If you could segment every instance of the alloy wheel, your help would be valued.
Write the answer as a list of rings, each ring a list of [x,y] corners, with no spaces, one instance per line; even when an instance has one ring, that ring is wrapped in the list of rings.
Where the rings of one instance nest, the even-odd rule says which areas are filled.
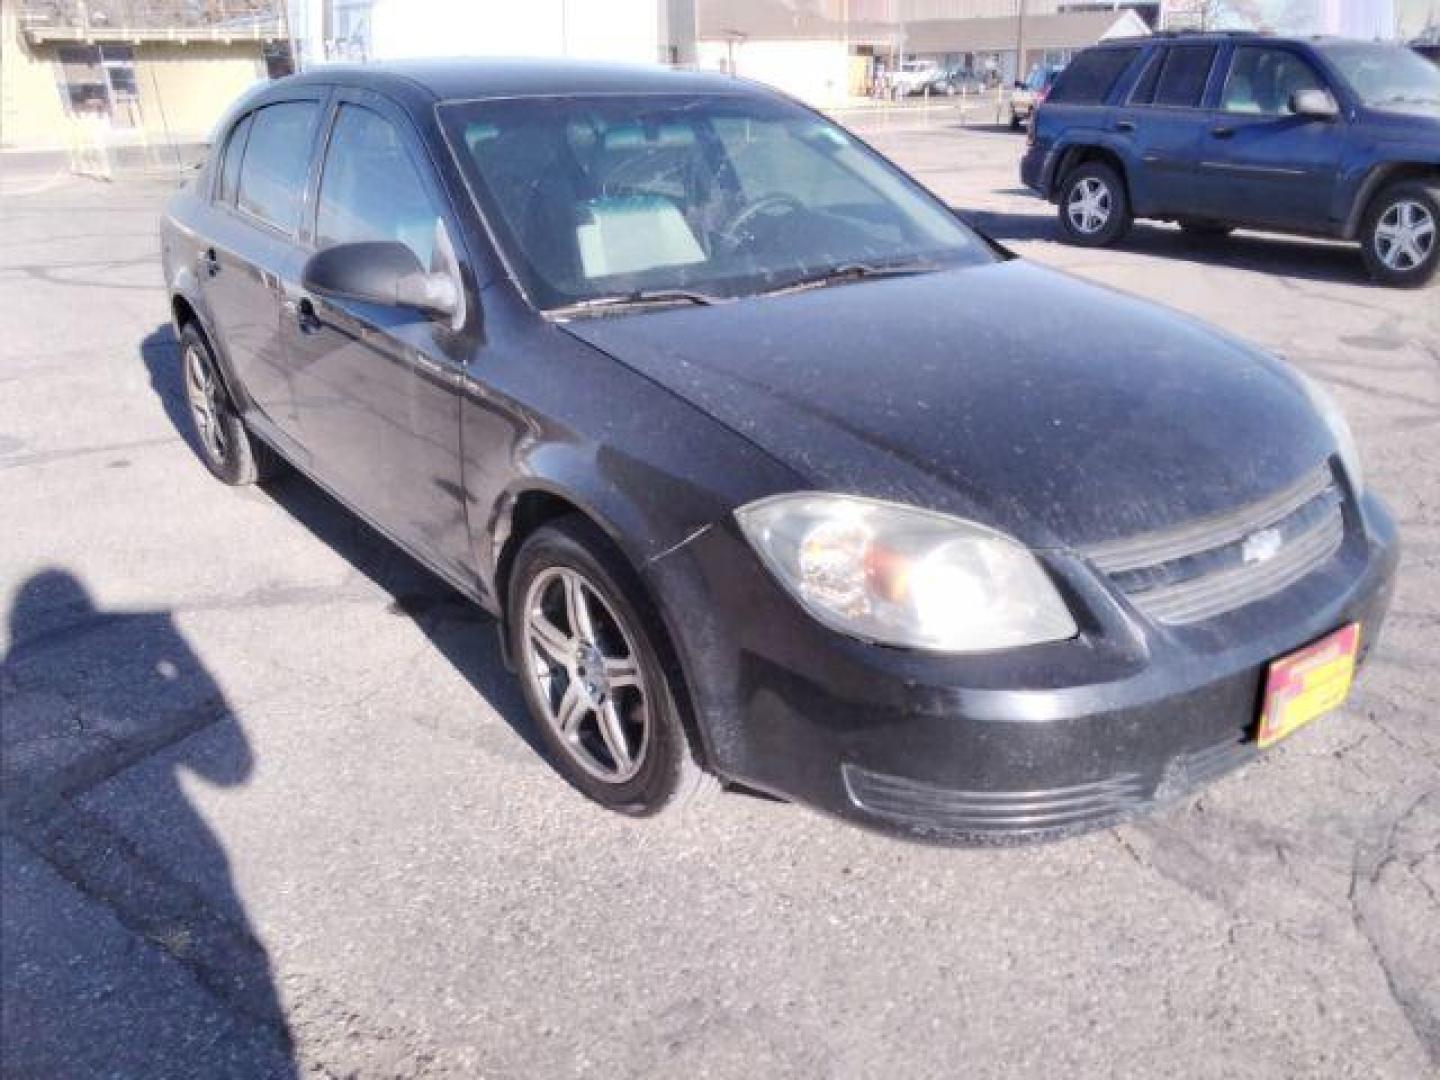
[[[1393,204],[1384,211],[1376,225],[1374,235],[1375,254],[1384,266],[1393,271],[1404,272],[1412,270],[1425,263],[1433,252],[1437,237],[1437,222],[1429,208],[1416,200],[1402,200]]]
[[[589,774],[611,785],[623,783],[639,773],[651,741],[651,713],[635,636],[592,584],[576,569],[556,565],[540,572],[530,584],[525,597],[522,651],[523,674],[530,679],[547,721],[573,759]]]
[[[1086,235],[1093,235],[1101,231],[1110,220],[1113,202],[1110,188],[1101,180],[1092,176],[1082,178],[1072,186],[1066,207],[1069,220],[1077,231]]]
[[[184,366],[187,396],[198,432],[208,455],[217,463],[224,463],[228,450],[228,442],[222,415],[221,389],[210,360],[198,347],[192,346],[186,349]]]

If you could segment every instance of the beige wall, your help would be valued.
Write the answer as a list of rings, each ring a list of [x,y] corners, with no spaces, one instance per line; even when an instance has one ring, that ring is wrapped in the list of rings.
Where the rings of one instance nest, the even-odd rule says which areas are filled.
[[[114,142],[191,143],[205,140],[222,112],[243,90],[266,74],[260,45],[253,41],[239,42],[141,43],[133,46],[141,125],[135,129],[76,121],[68,117],[60,88],[56,44],[45,43],[32,47],[20,32],[10,4],[0,0],[0,91],[0,146],[28,149],[63,149],[73,146],[77,139],[95,139],[98,134]]]
[[[20,33],[13,4],[0,0],[0,146],[62,146],[66,143],[65,114],[51,55],[33,52]]]
[[[259,44],[227,45],[219,43],[191,43],[185,45],[162,43],[140,45],[136,50],[136,74],[145,126],[152,137],[169,136],[179,142],[195,142],[207,138],[220,115],[239,94],[266,74]]]

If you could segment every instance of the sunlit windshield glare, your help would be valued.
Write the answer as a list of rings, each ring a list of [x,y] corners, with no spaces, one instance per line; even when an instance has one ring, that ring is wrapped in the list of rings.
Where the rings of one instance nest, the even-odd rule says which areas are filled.
[[[1367,105],[1374,107],[1415,105],[1440,105],[1440,69],[1410,49],[1396,46],[1353,42],[1322,45],[1322,52],[1335,66],[1356,95]]]
[[[533,302],[545,309],[641,291],[683,290],[712,297],[733,297],[771,291],[838,268],[941,267],[989,261],[994,255],[943,206],[838,128],[795,105],[738,95],[664,96],[517,99],[448,105],[442,108],[447,134],[455,145],[515,273]]]

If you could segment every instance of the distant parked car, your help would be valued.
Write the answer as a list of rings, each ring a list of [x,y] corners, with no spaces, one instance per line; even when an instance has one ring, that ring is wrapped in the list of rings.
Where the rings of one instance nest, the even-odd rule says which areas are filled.
[[[1357,240],[1373,279],[1392,286],[1420,286],[1433,278],[1440,264],[1440,70],[1404,46],[1339,39],[1289,39],[1258,35],[1207,34],[1108,43],[1082,53],[1062,75],[1033,121],[1021,172],[1024,183],[1057,205],[1061,233],[1072,243],[1094,247],[1118,242],[1136,217],[1178,221],[1189,233],[1216,236],[1244,226]]]
[[[1045,101],[1060,73],[1064,70],[1064,65],[1034,69],[1025,81],[1017,83],[1010,104],[1010,126],[1012,130],[1019,130],[1031,117],[1038,106]]]
[[[938,64],[933,61],[912,60],[903,62],[898,69],[891,72],[888,77],[888,86],[892,96],[898,98],[920,93],[934,80],[939,70]]]
[[[976,95],[982,93],[986,87],[982,77],[967,69],[952,68],[939,70],[928,85],[931,92],[938,95],[953,96],[961,94]]]

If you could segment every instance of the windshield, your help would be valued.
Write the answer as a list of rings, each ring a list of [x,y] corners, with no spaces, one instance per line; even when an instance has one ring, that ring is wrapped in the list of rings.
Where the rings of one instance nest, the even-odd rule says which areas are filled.
[[[1440,69],[1408,48],[1359,42],[1321,44],[1320,50],[1339,72],[1356,96],[1367,106],[1378,107],[1413,105],[1440,105]]]
[[[443,105],[441,119],[508,261],[531,301],[544,310],[637,293],[687,292],[712,299],[775,291],[832,271],[908,267],[936,268],[988,262],[997,257],[942,204],[834,125],[791,103],[747,95],[712,94],[521,98]]]

